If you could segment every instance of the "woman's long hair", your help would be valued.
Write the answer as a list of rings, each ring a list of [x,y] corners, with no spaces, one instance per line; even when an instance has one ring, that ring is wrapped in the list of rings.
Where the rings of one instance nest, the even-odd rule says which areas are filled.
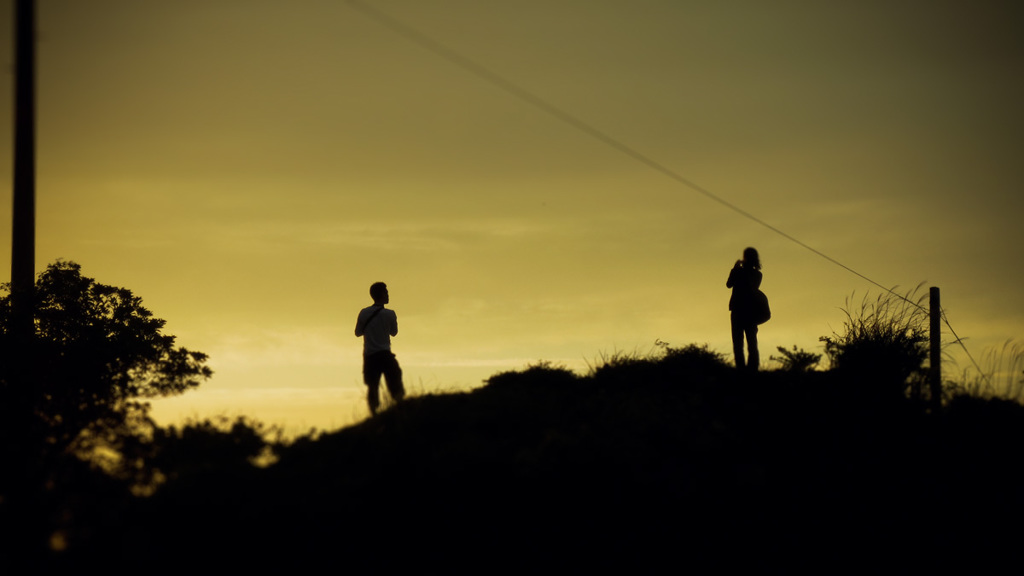
[[[759,270],[761,269],[761,265],[758,253],[756,249],[752,247],[749,247],[744,250],[743,255],[744,266]]]

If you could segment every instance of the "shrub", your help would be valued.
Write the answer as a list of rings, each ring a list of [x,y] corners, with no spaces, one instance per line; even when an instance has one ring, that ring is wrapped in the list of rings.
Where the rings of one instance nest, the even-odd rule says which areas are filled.
[[[490,387],[505,387],[517,385],[532,386],[553,386],[562,385],[576,381],[578,377],[575,373],[561,365],[556,364],[549,361],[542,360],[528,366],[522,371],[515,370],[507,371],[493,375],[486,380],[486,384]]]
[[[924,304],[926,295],[917,296],[920,286],[902,296],[892,291],[881,294],[873,301],[869,301],[867,295],[862,299],[859,309],[853,309],[849,297],[843,310],[846,317],[842,332],[821,338],[832,369],[849,376],[887,395],[904,395],[912,379],[923,378],[926,372],[924,364],[929,354],[928,311]]]
[[[689,344],[680,348],[673,347],[667,342],[657,340],[649,353],[645,354],[635,350],[631,352],[602,353],[596,362],[587,364],[589,368],[587,376],[605,381],[616,381],[637,383],[644,382],[677,382],[683,379],[688,381],[705,380],[712,378],[731,368],[729,361],[720,353],[710,349],[707,344]]]
[[[711,349],[707,344],[689,344],[680,348],[673,348],[665,343],[662,363],[676,369],[680,369],[695,374],[704,374],[722,369],[728,369],[733,366],[728,359],[721,353]]]
[[[648,371],[659,359],[657,354],[653,352],[646,355],[635,349],[633,352],[616,351],[611,353],[601,352],[593,363],[587,361],[588,370],[586,376],[591,377],[606,377],[610,374],[621,374],[625,371],[634,372],[638,371],[643,372]]]
[[[792,351],[780,346],[777,349],[781,355],[780,357],[770,356],[769,360],[779,362],[781,370],[787,372],[806,372],[813,371],[823,356],[820,354],[815,354],[799,348],[794,344]]]

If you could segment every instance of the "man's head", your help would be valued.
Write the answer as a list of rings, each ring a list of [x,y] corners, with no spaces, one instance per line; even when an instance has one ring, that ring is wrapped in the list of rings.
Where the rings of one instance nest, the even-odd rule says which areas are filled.
[[[375,304],[383,305],[389,303],[389,296],[386,284],[382,282],[376,282],[370,286],[370,294]]]

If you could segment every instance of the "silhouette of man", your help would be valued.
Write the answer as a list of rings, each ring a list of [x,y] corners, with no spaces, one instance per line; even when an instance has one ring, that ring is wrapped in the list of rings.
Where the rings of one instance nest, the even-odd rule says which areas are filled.
[[[762,281],[761,266],[757,250],[749,246],[743,253],[743,259],[736,262],[727,279],[727,288],[733,289],[729,304],[733,344],[736,366],[740,369],[746,368],[752,371],[757,371],[759,367],[759,355],[757,337],[758,327],[756,317],[756,296]],[[746,338],[749,355],[744,359],[744,336]]]
[[[397,316],[395,311],[384,308],[389,302],[389,295],[386,283],[377,282],[370,286],[370,294],[375,304],[362,309],[359,313],[355,329],[355,336],[364,338],[364,363],[363,370],[364,382],[368,388],[367,400],[371,414],[376,414],[380,406],[379,389],[380,379],[383,374],[390,396],[396,401],[402,400],[405,394],[401,369],[395,356],[391,351],[390,338],[398,334]]]

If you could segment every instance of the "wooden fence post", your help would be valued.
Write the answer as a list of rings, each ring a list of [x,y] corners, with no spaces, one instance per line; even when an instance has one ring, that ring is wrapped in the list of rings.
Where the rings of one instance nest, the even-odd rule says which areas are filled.
[[[941,405],[941,394],[942,390],[941,375],[941,331],[940,327],[941,317],[940,292],[938,287],[931,287],[929,303],[930,321],[930,366],[929,375],[930,397],[930,405],[933,411],[938,409]]]

